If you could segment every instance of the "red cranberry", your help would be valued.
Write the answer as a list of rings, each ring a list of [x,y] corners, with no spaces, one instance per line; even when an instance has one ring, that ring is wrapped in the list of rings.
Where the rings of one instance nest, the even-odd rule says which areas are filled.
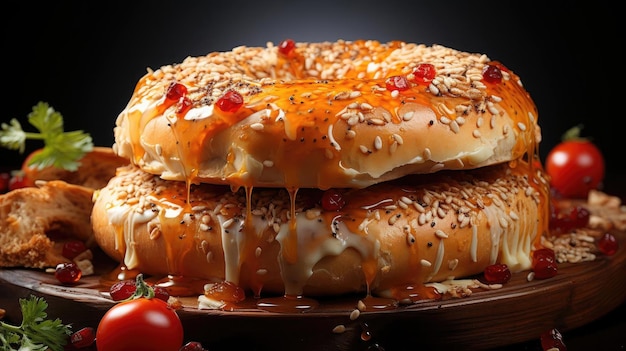
[[[129,298],[135,293],[136,289],[136,281],[129,279],[116,282],[110,287],[109,291],[111,298],[115,301],[120,301],[125,300]],[[169,294],[165,288],[158,286],[152,286],[154,293],[154,297],[162,300],[167,302],[169,298]]]
[[[115,301],[119,301],[127,299],[135,293],[136,289],[136,285],[135,280],[123,280],[117,282],[110,287],[109,291],[111,298]]]
[[[217,102],[217,107],[221,110],[225,112],[234,112],[238,110],[243,104],[243,96],[239,93],[233,90],[230,90],[223,95]]]
[[[436,75],[436,70],[433,64],[422,63],[417,65],[413,71],[413,77],[414,75],[413,81],[419,84],[424,85],[428,85],[433,80]]]
[[[67,258],[71,260],[72,260],[77,256],[83,252],[87,250],[86,246],[83,241],[77,240],[72,240],[65,243],[64,244],[62,250],[62,255]]]
[[[94,328],[90,327],[85,327],[73,333],[70,337],[70,342],[73,347],[78,348],[85,348],[91,346],[95,341],[95,332]]]
[[[567,349],[562,339],[562,335],[560,333],[557,329],[551,329],[541,334],[540,339],[541,345],[543,350],[554,350],[556,349],[560,351],[566,351]]]
[[[172,83],[171,83],[167,90],[166,95],[167,100],[177,102],[182,98],[186,96],[188,91],[186,86],[182,84],[174,82]]]
[[[558,268],[554,251],[547,248],[543,248],[533,251],[532,258],[532,266],[535,278],[538,279],[547,279],[555,276],[558,272]]]
[[[495,65],[486,65],[483,70],[483,79],[487,82],[493,84],[497,84],[501,82],[503,77],[502,73],[499,67]]]
[[[483,273],[485,281],[490,284],[503,284],[509,281],[512,275],[510,270],[506,264],[494,264],[486,267]]]
[[[387,90],[392,91],[396,90],[398,91],[402,91],[406,90],[410,88],[410,84],[408,80],[405,76],[393,76],[388,78],[387,78],[385,82]]]
[[[550,221],[549,226],[551,230],[563,233],[569,232],[575,229],[585,227],[589,224],[590,213],[588,209],[579,205],[565,209],[559,209],[555,206],[551,204],[550,211]]]
[[[336,189],[327,189],[323,194],[321,200],[321,204],[322,208],[326,211],[337,211],[341,209],[345,206],[346,202],[343,196],[343,194]]]
[[[285,39],[279,44],[278,49],[279,53],[285,57],[289,57],[292,53],[295,48],[295,41],[291,39]]]
[[[610,233],[605,233],[598,241],[597,245],[599,250],[604,254],[608,256],[612,256],[618,251],[619,244],[615,236]]]
[[[82,276],[82,272],[76,263],[71,262],[69,263],[61,263],[57,265],[54,274],[56,279],[60,282],[64,284],[70,284],[78,282]]]

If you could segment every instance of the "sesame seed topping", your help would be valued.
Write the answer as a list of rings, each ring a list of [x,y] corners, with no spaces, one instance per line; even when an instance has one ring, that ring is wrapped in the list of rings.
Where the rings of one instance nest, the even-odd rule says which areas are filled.
[[[435,235],[439,238],[444,239],[448,238],[448,234],[447,234],[441,230],[440,231],[439,229],[435,231]]]

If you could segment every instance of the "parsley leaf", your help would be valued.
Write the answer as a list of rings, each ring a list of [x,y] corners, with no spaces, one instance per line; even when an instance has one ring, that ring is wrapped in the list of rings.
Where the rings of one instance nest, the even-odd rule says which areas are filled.
[[[29,299],[19,299],[22,315],[22,323],[18,326],[12,325],[8,323],[0,321],[0,351],[7,351],[25,350],[36,351],[43,350],[62,351],[69,340],[71,333],[71,326],[63,324],[60,319],[51,320],[47,318],[46,310],[48,306],[47,302],[42,298],[31,295]],[[12,347],[20,346],[16,349]]]
[[[90,135],[80,130],[68,132],[64,132],[63,118],[61,114],[44,102],[40,102],[34,106],[28,116],[28,122],[37,129],[38,133],[24,131],[17,119],[13,118],[9,123],[2,123],[0,133],[0,146],[24,153],[26,139],[37,140],[43,140],[45,145],[42,150],[29,160],[29,165],[40,169],[51,166],[75,172],[80,164],[79,160],[88,152],[93,150],[93,142]]]

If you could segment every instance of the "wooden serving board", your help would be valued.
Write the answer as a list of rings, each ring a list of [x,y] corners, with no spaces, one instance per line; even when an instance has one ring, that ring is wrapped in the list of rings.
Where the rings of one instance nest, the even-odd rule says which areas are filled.
[[[527,281],[527,272],[516,274],[502,289],[477,291],[467,297],[423,302],[390,310],[362,312],[358,318],[351,320],[350,313],[355,309],[358,296],[338,300],[322,301],[317,309],[304,313],[274,313],[253,309],[233,312],[212,310],[198,310],[196,298],[182,298],[184,308],[178,311],[184,326],[186,340],[200,341],[210,351],[229,350],[234,347],[247,350],[395,350],[414,349],[418,338],[420,349],[441,348],[467,350],[493,348],[538,339],[542,332],[555,328],[562,332],[585,325],[601,317],[626,301],[626,233],[614,232],[621,248],[614,256],[600,256],[593,262],[560,264],[557,276],[546,280]],[[32,294],[45,297],[49,304],[48,315],[74,325],[76,329],[86,326],[96,327],[102,316],[113,304],[102,287],[99,274],[83,277],[77,286],[61,286],[52,275],[39,270],[23,269],[0,269],[0,308],[7,310],[6,319],[21,322],[18,299],[27,297]],[[344,333],[336,333],[332,330],[339,325],[345,326]],[[98,265],[106,270],[112,266]]]

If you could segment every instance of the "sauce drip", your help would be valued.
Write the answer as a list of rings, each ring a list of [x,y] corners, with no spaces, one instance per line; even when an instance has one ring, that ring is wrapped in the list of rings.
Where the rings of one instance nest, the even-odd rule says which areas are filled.
[[[127,269],[125,265],[119,264],[118,266],[109,272],[101,275],[100,279],[100,283],[108,286],[113,284],[119,281],[135,279],[138,274],[141,273],[139,270],[131,270]]]
[[[313,310],[318,307],[319,303],[317,300],[310,298],[303,297],[302,295],[297,296],[289,295],[284,295],[280,297],[271,297],[260,299],[256,305],[259,309],[271,312],[282,313],[301,313]]]
[[[208,282],[205,280],[192,278],[180,275],[169,275],[164,278],[157,280],[155,284],[160,287],[166,289],[171,296],[187,296],[200,295],[204,293],[204,285]]]

